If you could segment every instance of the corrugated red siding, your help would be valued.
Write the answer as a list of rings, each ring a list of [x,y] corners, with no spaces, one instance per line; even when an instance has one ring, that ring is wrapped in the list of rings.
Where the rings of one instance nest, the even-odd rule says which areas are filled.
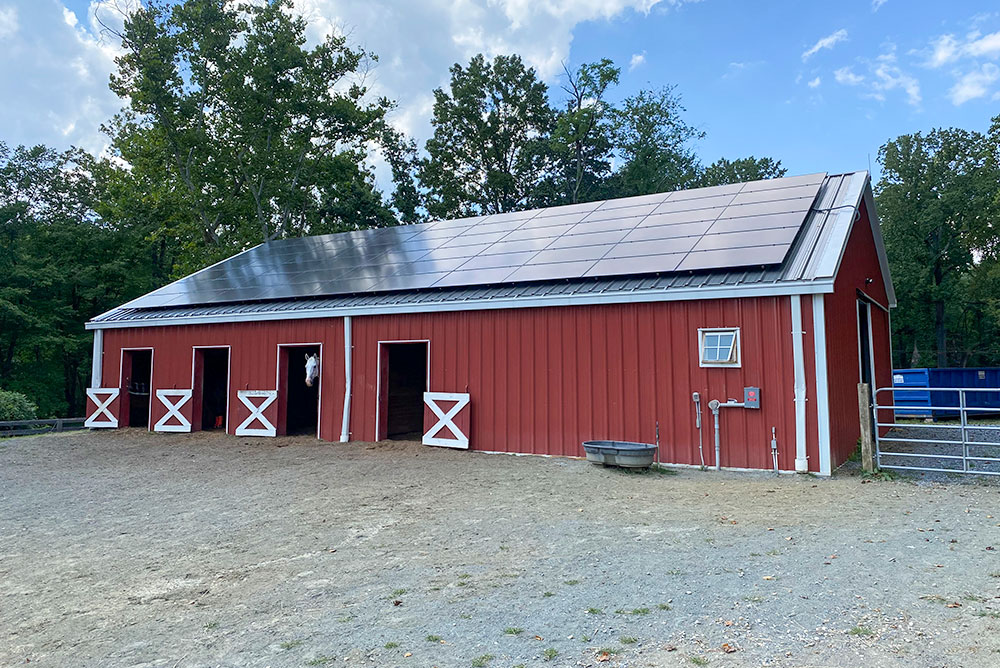
[[[151,426],[167,412],[155,396],[155,389],[184,389],[192,387],[193,346],[230,346],[229,434],[250,414],[237,397],[236,392],[241,389],[260,390],[275,389],[278,344],[322,343],[321,385],[322,401],[320,419],[322,439],[333,440],[339,439],[344,388],[343,343],[343,326],[340,318],[209,325],[156,327],[106,330],[104,337],[103,387],[118,387],[121,353],[122,348],[153,347]],[[277,418],[277,401],[264,412],[273,424]],[[187,419],[191,419],[193,402],[189,401],[181,411]]]
[[[761,410],[725,409],[721,414],[723,467],[770,468],[770,427],[776,427],[782,470],[794,469],[794,417],[790,306],[789,296],[721,300],[354,317],[353,323],[354,360],[351,436],[355,441],[375,438],[379,341],[429,339],[429,374],[431,391],[471,393],[471,448],[480,450],[582,456],[582,440],[616,439],[652,442],[659,421],[663,462],[700,464],[691,392],[702,393],[705,463],[714,465],[712,417],[706,406],[710,399],[742,399],[744,385],[762,387]],[[117,385],[121,347],[154,347],[153,389],[191,387],[192,346],[231,345],[230,433],[249,413],[236,398],[237,389],[275,389],[278,344],[323,343],[321,438],[339,439],[343,396],[343,325],[340,318],[106,331],[103,385]],[[697,345],[698,327],[741,327],[742,369],[699,368]],[[815,404],[811,403],[809,415],[811,467],[819,467],[815,439]],[[812,345],[807,342],[806,367],[810,393],[814,393]],[[811,309],[804,306],[804,329],[811,326]],[[165,412],[154,400],[153,423]],[[275,404],[268,411],[269,420],[277,420]],[[190,420],[190,403],[183,410]]]
[[[706,404],[710,398],[742,400],[744,385],[762,386],[762,410],[725,409],[722,415],[722,465],[733,467],[770,468],[770,427],[776,427],[782,469],[794,469],[794,419],[790,308],[788,296],[704,301],[375,316],[354,319],[354,393],[351,419],[352,439],[375,439],[379,341],[430,339],[429,366],[431,391],[471,393],[471,448],[480,450],[582,456],[581,441],[592,439],[654,441],[656,421],[660,423],[662,459],[674,463],[699,464],[692,391],[703,394],[705,463],[714,464],[712,420]],[[742,369],[703,369],[698,365],[697,338],[698,327],[741,326]],[[806,359],[807,377],[814,375],[812,355]]]
[[[826,295],[825,300],[832,464],[836,467],[846,461],[856,448],[860,430],[857,393],[857,385],[860,381],[857,304],[859,290],[884,308],[889,306],[866,207],[862,204],[859,217],[854,223],[835,284],[834,293]],[[878,387],[890,387],[892,375],[888,313],[877,307],[872,307],[872,344],[875,363],[875,380]],[[886,414],[879,419],[886,420],[891,416]]]

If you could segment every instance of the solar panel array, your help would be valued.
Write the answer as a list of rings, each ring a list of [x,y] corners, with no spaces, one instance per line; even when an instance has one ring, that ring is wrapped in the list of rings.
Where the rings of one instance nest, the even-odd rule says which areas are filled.
[[[578,278],[709,270],[782,263],[817,196],[826,174],[815,174],[478,217],[276,241],[260,246],[166,286],[128,304],[140,308],[278,299],[344,294]]]

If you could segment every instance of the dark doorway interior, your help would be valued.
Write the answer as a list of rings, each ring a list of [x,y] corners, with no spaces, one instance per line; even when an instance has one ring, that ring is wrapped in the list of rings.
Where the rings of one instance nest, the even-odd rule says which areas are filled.
[[[194,403],[195,413],[192,421],[202,430],[225,429],[226,421],[229,367],[229,348],[203,348],[196,349],[195,370],[195,385],[198,395]]]
[[[424,342],[388,344],[387,436],[391,439],[420,440],[423,433],[423,419],[424,411],[423,394],[427,388],[427,344]]]
[[[305,365],[307,356],[320,354],[320,346],[289,346],[281,348],[281,394],[279,401],[278,434],[295,435],[318,435],[318,428],[320,379],[316,377],[311,387],[305,384]],[[319,371],[322,376],[322,358]]]
[[[151,384],[152,350],[132,350],[123,352],[122,384],[123,406],[120,414],[127,422],[122,426],[149,428],[149,417]]]

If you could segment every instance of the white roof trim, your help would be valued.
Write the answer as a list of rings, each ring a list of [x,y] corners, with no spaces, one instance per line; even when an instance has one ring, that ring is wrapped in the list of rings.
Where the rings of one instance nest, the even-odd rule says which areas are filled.
[[[869,219],[879,262],[884,282],[890,308],[897,307],[897,302],[885,247],[880,224],[876,210],[870,178],[866,182],[864,193],[864,201]]]
[[[643,303],[711,299],[720,299],[832,293],[834,281],[790,281],[776,284],[706,287],[652,291],[609,292],[593,294],[479,299],[475,300],[407,303],[390,306],[376,305],[326,308],[310,310],[295,310],[220,314],[216,315],[184,316],[101,322],[87,322],[87,330],[246,322],[250,321],[285,320],[410,313],[465,311],[629,303]]]

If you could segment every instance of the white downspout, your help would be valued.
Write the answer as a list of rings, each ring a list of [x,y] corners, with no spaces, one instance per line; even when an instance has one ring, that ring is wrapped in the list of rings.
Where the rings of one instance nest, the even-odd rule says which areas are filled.
[[[342,429],[340,441],[345,443],[349,441],[350,435],[350,414],[352,386],[352,319],[349,315],[344,317],[344,350],[345,372],[345,389],[343,413]]]
[[[103,345],[103,329],[95,329],[93,341],[92,366],[91,388],[101,388],[102,379]]]
[[[832,457],[830,439],[830,425],[828,379],[827,355],[825,331],[825,307],[823,294],[816,294],[812,296],[813,306],[813,316],[816,382],[816,397],[819,446],[819,475],[832,475]]]
[[[803,336],[801,304],[801,295],[790,295],[792,328],[794,387],[796,457],[795,462],[795,470],[800,473],[808,471],[808,461],[806,451],[806,384],[804,362]]]

